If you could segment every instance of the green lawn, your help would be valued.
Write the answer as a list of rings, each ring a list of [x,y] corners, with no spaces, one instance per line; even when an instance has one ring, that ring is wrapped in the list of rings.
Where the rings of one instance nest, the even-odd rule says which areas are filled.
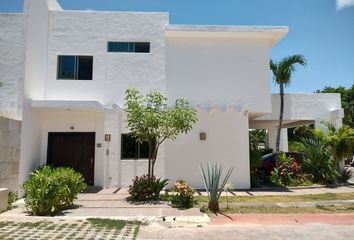
[[[290,195],[258,196],[229,196],[228,199],[229,202],[312,202],[319,201],[342,200],[354,200],[354,192],[352,193],[334,193],[318,194],[296,195]],[[208,198],[205,196],[195,196],[194,199],[201,203],[208,202]],[[220,202],[227,202],[227,198],[223,195],[220,199]],[[170,199],[166,196],[164,196],[164,200]]]

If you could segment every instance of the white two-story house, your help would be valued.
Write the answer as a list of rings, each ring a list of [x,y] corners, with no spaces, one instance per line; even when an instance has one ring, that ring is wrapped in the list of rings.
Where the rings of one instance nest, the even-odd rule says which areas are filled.
[[[271,138],[270,143],[274,145],[279,99],[270,93],[269,55],[273,46],[287,34],[288,27],[207,26],[179,25],[169,24],[169,15],[165,13],[103,12],[63,10],[56,0],[25,0],[24,14],[0,14],[0,43],[1,53],[8,52],[0,57],[0,75],[8,77],[5,83],[12,84],[19,94],[13,97],[13,107],[22,121],[20,183],[27,179],[29,173],[42,164],[48,163],[58,166],[70,166],[82,173],[89,185],[108,187],[127,187],[134,176],[147,173],[147,153],[146,144],[137,144],[128,134],[124,104],[125,89],[135,87],[143,94],[156,89],[166,95],[172,106],[176,98],[184,97],[197,109],[198,121],[191,132],[181,135],[174,141],[168,141],[161,148],[157,162],[157,176],[170,179],[172,183],[178,179],[184,179],[194,187],[204,188],[198,168],[199,164],[218,162],[226,169],[231,166],[236,167],[230,179],[235,188],[250,189],[249,148],[248,132],[250,128],[268,128]],[[339,95],[304,94],[286,96],[285,127],[307,122],[318,122],[324,119],[340,125],[342,116]],[[286,130],[282,132],[283,150],[287,148]],[[11,63],[16,63],[16,68],[11,68]],[[0,94],[6,103],[8,98]],[[316,110],[307,107],[316,106]]]

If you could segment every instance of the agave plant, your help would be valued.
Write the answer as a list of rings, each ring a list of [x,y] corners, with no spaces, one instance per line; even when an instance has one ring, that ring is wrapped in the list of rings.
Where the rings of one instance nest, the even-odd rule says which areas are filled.
[[[232,166],[227,172],[227,173],[222,181],[221,182],[222,168],[220,165],[216,164],[211,164],[211,167],[208,163],[207,165],[207,172],[205,172],[203,167],[200,164],[199,168],[204,181],[204,183],[208,196],[209,202],[208,207],[211,211],[215,212],[219,212],[220,208],[219,207],[219,199],[224,189],[225,185],[229,178],[234,168]]]

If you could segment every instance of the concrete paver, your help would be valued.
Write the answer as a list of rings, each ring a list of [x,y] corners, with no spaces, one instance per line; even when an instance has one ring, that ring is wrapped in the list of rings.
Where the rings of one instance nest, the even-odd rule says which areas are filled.
[[[87,240],[104,239],[108,240],[125,239],[135,239],[136,235],[136,231],[139,226],[137,223],[127,223],[122,229],[102,227],[96,225],[92,225],[90,222],[81,220],[55,220],[40,219],[31,217],[23,221],[19,221],[19,219],[9,219],[6,221],[0,221],[0,239],[8,240],[25,239],[31,239],[42,240],[49,239],[74,240],[72,239],[81,240]]]
[[[313,240],[335,240],[354,239],[354,225],[337,225],[321,224],[313,223],[315,224],[295,225],[256,225],[252,224],[244,225],[228,225],[224,226],[214,225],[210,225],[199,227],[195,225],[191,226],[167,226],[159,225],[141,226],[137,239],[142,239],[146,240],[153,239],[169,240],[180,239],[223,239],[227,240],[231,239],[244,240],[295,240],[302,240],[306,239]]]

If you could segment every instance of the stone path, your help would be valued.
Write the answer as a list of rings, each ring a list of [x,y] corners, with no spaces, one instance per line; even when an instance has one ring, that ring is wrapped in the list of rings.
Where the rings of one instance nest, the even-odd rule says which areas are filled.
[[[129,223],[121,229],[115,228],[110,228],[93,225],[87,221],[79,220],[65,220],[55,221],[41,220],[32,218],[31,221],[24,222],[17,219],[13,221],[0,221],[0,239],[7,240],[21,240],[19,239],[26,240],[30,239],[34,240],[59,240],[57,239],[66,240],[89,240],[104,239],[108,240],[125,239],[135,239],[140,225],[136,223]]]
[[[194,208],[182,210],[170,207],[167,202],[145,203],[136,203],[128,202],[127,199],[130,196],[126,190],[108,189],[95,189],[90,192],[79,194],[78,199],[74,202],[77,206],[76,208],[65,210],[55,216],[55,218],[71,219],[100,218],[121,219],[126,220],[147,222],[167,220],[185,222],[208,222],[211,220],[206,215],[200,212],[199,208]],[[17,208],[0,214],[0,220],[12,217],[25,217],[29,215],[24,208],[23,200]]]

